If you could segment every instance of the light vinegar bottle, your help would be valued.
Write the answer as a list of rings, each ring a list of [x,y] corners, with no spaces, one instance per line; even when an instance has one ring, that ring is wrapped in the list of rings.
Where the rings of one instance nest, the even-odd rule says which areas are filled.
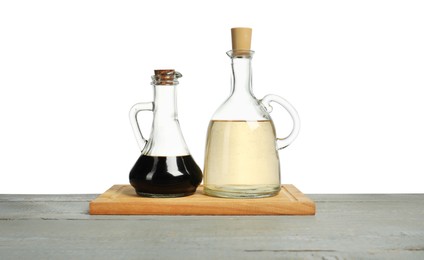
[[[281,184],[280,177],[280,164],[278,150],[286,147],[297,137],[300,125],[299,117],[294,107],[281,97],[274,95],[268,95],[260,100],[255,97],[252,90],[252,74],[251,63],[254,53],[250,48],[252,30],[248,28],[232,28],[232,50],[227,53],[231,60],[232,77],[231,84],[231,94],[213,115],[208,128],[205,154],[204,173],[204,190],[205,194],[218,197],[239,198],[254,198],[274,196],[280,191]],[[293,120],[293,128],[290,134],[284,138],[277,138],[274,124],[269,113],[273,111],[270,102],[274,102],[284,107],[289,113]]]

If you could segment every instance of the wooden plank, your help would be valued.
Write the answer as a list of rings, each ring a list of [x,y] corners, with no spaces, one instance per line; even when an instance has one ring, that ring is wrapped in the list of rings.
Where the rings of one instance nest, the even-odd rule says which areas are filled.
[[[219,198],[207,196],[203,194],[203,187],[199,187],[194,195],[185,197],[175,198],[147,198],[138,196],[130,185],[115,185],[97,198],[90,202],[89,211],[91,215],[315,215],[315,203],[298,190],[294,185],[283,185],[280,193],[276,196],[267,198],[249,199],[239,199]]]
[[[100,194],[0,194],[0,202],[14,202],[37,201],[54,201],[69,202],[73,202],[90,201],[94,198],[98,196]]]
[[[334,218],[310,216],[180,216],[137,216],[141,219],[133,219],[129,216],[120,216],[120,221],[111,216],[103,216],[111,219],[93,220],[48,220],[0,221],[1,235],[0,259],[88,259],[135,259],[140,256],[144,259],[195,259],[201,256],[204,259],[222,258],[227,259],[262,259],[266,258],[281,259],[324,259],[394,259],[419,259],[424,256],[424,248],[422,242],[424,238],[423,225],[416,221],[403,220],[395,222],[380,220],[371,212],[361,217]],[[365,219],[373,215],[372,222]]]
[[[367,203],[374,201],[386,201],[390,202],[397,201],[406,201],[417,200],[417,198],[422,198],[424,195],[422,194],[405,194],[400,194],[307,194],[307,197],[311,198],[315,202],[321,201],[324,202],[358,202],[362,201]],[[98,197],[101,194],[0,194],[0,202],[14,202],[43,201],[47,202],[54,201],[70,202],[73,201],[77,202],[88,201],[88,202]]]
[[[0,259],[174,259],[272,259],[424,259],[424,195],[307,195],[316,202],[317,214],[313,216],[174,216],[118,215],[88,215],[88,201],[96,197],[92,195],[76,195],[83,200],[76,202],[73,195],[47,196],[35,196],[17,195],[13,197],[19,201],[5,201],[0,198]]]

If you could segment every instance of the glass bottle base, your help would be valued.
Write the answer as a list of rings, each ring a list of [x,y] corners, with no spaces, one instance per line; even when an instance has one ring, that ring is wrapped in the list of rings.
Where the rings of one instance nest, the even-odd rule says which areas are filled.
[[[180,197],[189,196],[195,193],[193,192],[185,193],[167,194],[157,194],[141,192],[136,191],[137,195],[144,197],[155,198],[173,198]]]
[[[260,198],[271,197],[277,195],[281,189],[280,185],[208,185],[204,187],[204,193],[210,196],[226,198]]]

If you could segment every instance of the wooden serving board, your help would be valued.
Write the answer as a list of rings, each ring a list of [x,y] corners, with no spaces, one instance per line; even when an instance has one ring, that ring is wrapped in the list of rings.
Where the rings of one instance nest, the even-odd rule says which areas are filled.
[[[134,188],[129,185],[115,185],[92,201],[90,202],[89,211],[91,215],[315,215],[315,203],[298,190],[294,185],[287,184],[283,185],[279,195],[273,197],[252,199],[237,199],[219,198],[208,196],[203,194],[203,187],[199,186],[195,194],[190,196],[175,198],[151,198],[141,197],[136,194]]]

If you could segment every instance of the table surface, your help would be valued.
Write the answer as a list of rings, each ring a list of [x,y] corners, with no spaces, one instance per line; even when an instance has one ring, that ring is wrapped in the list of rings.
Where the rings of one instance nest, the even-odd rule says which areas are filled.
[[[382,195],[307,195],[316,202],[317,212],[316,216],[110,216],[92,216],[88,214],[88,203],[98,195],[0,195],[0,259],[197,259],[424,259],[424,194]]]

